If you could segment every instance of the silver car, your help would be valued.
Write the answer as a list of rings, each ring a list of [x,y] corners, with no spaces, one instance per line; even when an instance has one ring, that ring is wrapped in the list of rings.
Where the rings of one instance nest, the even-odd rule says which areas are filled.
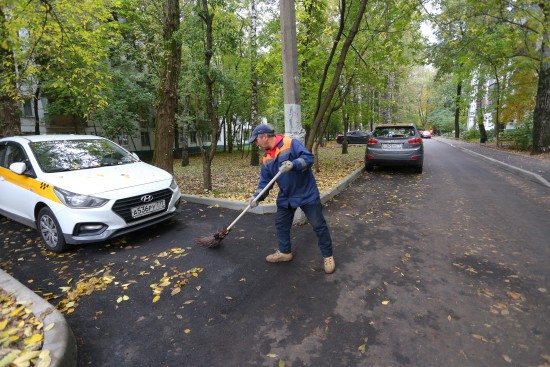
[[[375,166],[413,166],[416,173],[422,173],[423,167],[423,159],[424,155],[423,142],[415,125],[411,124],[394,124],[390,125],[376,126],[368,140],[365,155],[365,171],[372,171]]]

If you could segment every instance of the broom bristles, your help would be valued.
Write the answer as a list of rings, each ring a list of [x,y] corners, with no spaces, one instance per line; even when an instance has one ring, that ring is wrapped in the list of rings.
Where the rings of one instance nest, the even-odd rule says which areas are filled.
[[[216,247],[220,245],[223,238],[230,232],[226,229],[224,229],[224,230],[218,233],[217,233],[213,236],[208,236],[196,238],[194,240],[195,243],[203,247],[208,248]]]

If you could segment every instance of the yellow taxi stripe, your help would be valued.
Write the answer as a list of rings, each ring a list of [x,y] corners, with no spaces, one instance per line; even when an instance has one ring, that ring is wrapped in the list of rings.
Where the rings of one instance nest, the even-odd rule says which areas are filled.
[[[54,187],[51,185],[36,179],[23,175],[19,175],[4,167],[0,167],[0,175],[8,182],[24,189],[29,190],[44,198],[58,203],[62,203],[53,191]]]

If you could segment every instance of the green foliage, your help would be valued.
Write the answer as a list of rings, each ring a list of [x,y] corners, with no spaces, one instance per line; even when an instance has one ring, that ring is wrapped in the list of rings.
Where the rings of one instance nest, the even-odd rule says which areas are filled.
[[[13,73],[18,77],[19,95],[31,94],[35,84],[40,83],[44,90],[54,92],[58,104],[64,104],[58,110],[84,117],[93,110],[104,107],[106,103],[104,93],[109,80],[108,67],[105,62],[110,48],[117,45],[117,23],[112,22],[111,5],[110,0],[85,0],[81,1],[63,0],[57,1],[15,0],[8,6],[2,5],[2,11],[6,18],[4,24],[7,37],[2,45],[13,51],[17,72],[14,64]]]
[[[462,138],[468,141],[479,141],[480,137],[480,133],[478,129],[472,129],[463,133]]]

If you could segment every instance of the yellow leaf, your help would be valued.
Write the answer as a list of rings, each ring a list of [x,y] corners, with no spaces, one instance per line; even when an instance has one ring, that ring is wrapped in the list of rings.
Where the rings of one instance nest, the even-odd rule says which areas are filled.
[[[23,312],[25,307],[24,306],[20,306],[20,307],[13,311],[12,312],[10,315],[11,317],[15,317],[22,313]]]
[[[184,332],[186,334],[188,334],[192,331],[189,329],[185,329]]]
[[[160,298],[160,296],[158,295],[153,298],[153,303],[156,303]]]
[[[285,362],[283,360],[279,360],[278,366],[280,367],[284,367],[285,366]]]
[[[9,320],[10,319],[6,319],[0,322],[0,330],[4,330],[7,325],[7,324]]]
[[[448,321],[451,321],[452,319],[451,315],[448,315],[447,319],[448,317]]]
[[[185,301],[184,304],[186,305],[190,304],[194,302],[193,300],[187,300],[189,301]]]
[[[266,355],[267,357],[272,358],[278,358],[278,355],[276,354],[270,353]]]
[[[364,354],[366,350],[366,344],[364,344],[360,346],[359,345],[358,350],[363,354]]]
[[[24,342],[25,345],[28,345],[37,343],[42,341],[43,337],[43,335],[41,334],[35,334],[30,337],[25,339]]]
[[[173,296],[177,294],[180,293],[181,289],[180,287],[177,287],[173,289],[171,293],[172,297]]]
[[[390,302],[391,301],[385,300],[381,302],[383,305],[388,305]]]
[[[44,328],[44,331],[48,331],[52,329],[55,325],[55,323],[52,323],[50,324]]]
[[[118,303],[122,302],[122,297],[118,297],[116,301]]]

